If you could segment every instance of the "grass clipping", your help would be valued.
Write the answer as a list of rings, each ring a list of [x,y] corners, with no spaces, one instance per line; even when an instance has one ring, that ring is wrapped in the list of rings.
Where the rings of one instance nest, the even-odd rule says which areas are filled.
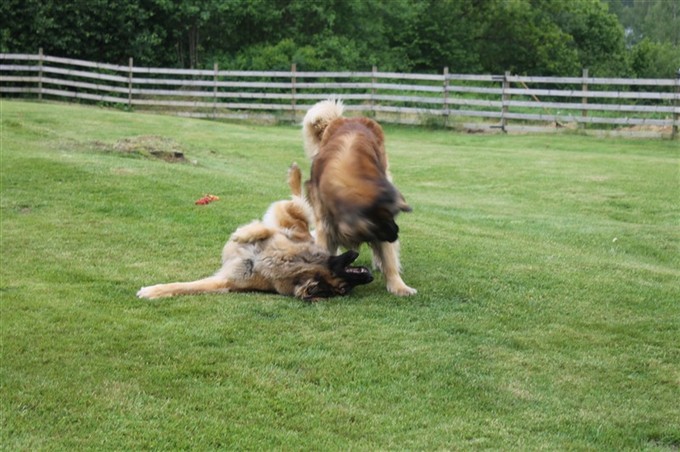
[[[159,159],[171,163],[188,163],[180,144],[169,138],[159,136],[147,135],[134,137],[126,138],[117,141],[113,146],[114,151],[130,155]]]

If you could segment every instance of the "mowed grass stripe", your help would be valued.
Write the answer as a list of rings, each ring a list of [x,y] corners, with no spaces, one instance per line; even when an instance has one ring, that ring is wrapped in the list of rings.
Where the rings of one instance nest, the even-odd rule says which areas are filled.
[[[404,281],[420,290],[416,297],[398,299],[386,293],[381,275],[348,297],[314,304],[270,294],[237,294],[142,301],[133,296],[141,285],[206,276],[218,269],[221,247],[234,228],[262,215],[270,202],[287,197],[286,168],[294,160],[308,173],[299,127],[210,122],[70,105],[1,100],[1,255],[0,286],[2,445],[9,450],[62,449],[471,449],[676,449],[680,444],[680,344],[679,144],[673,141],[597,138],[578,135],[467,135],[448,131],[385,126],[391,172],[415,212],[399,216]],[[181,149],[190,163],[174,164],[149,157],[147,151],[123,152],[117,144],[142,137]],[[193,202],[208,192],[220,196],[219,202],[197,207]],[[370,265],[370,251],[364,246],[358,262]]]

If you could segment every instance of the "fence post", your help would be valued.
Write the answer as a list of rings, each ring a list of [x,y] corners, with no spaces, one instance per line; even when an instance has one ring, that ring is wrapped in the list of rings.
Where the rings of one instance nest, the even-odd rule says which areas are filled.
[[[133,69],[133,59],[131,56],[129,59],[128,86],[128,109],[131,110],[132,108],[132,91]]]
[[[582,82],[582,91],[584,94],[588,92],[588,84],[587,80],[589,71],[588,68],[583,68],[582,77],[583,81]],[[582,104],[585,105],[588,103],[588,96],[583,96],[582,99]],[[588,116],[588,110],[583,108],[582,113],[582,117],[584,118]],[[581,126],[583,129],[587,128],[587,123],[582,121]]]
[[[217,119],[217,93],[218,89],[217,85],[218,81],[218,64],[216,61],[214,64],[214,76],[213,97],[213,119]]]
[[[672,128],[672,139],[677,139],[678,137],[680,117],[680,69],[678,69],[676,73],[675,84],[675,96],[674,101],[675,111],[673,115],[674,121]]]
[[[510,84],[509,79],[510,75],[510,71],[505,71],[502,84],[502,100],[501,123],[501,130],[505,133],[507,133],[506,127],[508,122],[506,115],[507,115],[509,109],[507,103],[510,98],[510,94],[507,92],[510,88]]]
[[[291,71],[292,75],[291,79],[292,95],[291,100],[292,116],[292,120],[294,124],[296,121],[296,65],[294,62],[291,66]]]
[[[39,67],[38,88],[38,98],[41,102],[42,99],[43,89],[43,60],[44,58],[43,47],[39,48]]]
[[[376,75],[377,71],[377,66],[373,65],[372,68],[371,91],[370,108],[373,119],[377,116],[377,112],[375,110],[375,103],[376,89],[375,87],[377,79]]]
[[[444,66],[443,75],[443,103],[444,123],[444,127],[448,127],[449,111],[448,99],[449,89],[449,68]]]

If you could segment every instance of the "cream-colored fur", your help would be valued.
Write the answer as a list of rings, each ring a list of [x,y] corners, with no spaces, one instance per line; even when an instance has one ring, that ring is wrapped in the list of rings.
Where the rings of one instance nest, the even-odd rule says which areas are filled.
[[[341,100],[333,98],[316,103],[308,110],[303,120],[303,135],[304,147],[306,154],[309,159],[313,159],[319,151],[319,145],[322,139],[323,134],[329,124],[334,120],[343,116],[344,106]]]

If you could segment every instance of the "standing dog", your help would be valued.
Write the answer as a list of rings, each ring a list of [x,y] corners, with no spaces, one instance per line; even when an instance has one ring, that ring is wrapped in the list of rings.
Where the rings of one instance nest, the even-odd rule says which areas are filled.
[[[371,282],[373,278],[368,268],[349,266],[359,255],[353,250],[338,256],[332,256],[324,249],[316,245],[309,231],[312,218],[309,206],[301,196],[301,172],[294,163],[289,172],[288,180],[293,195],[291,200],[278,201],[271,205],[261,221],[257,220],[236,230],[223,248],[221,269],[213,276],[191,282],[180,282],[144,287],[137,292],[137,297],[152,299],[177,295],[250,291],[274,292],[285,295],[292,295],[305,300],[313,300],[347,294],[353,287]]]
[[[355,250],[364,242],[368,242],[373,251],[374,263],[384,272],[388,292],[402,296],[415,294],[416,290],[406,285],[400,275],[398,227],[394,219],[398,213],[412,210],[396,187],[392,183],[384,143],[384,135],[379,124],[368,118],[343,118],[343,104],[338,100],[327,100],[318,103],[309,109],[303,121],[303,136],[305,151],[312,162],[311,177],[306,183],[307,194],[316,216],[317,243],[332,253],[336,253],[339,245]]]

